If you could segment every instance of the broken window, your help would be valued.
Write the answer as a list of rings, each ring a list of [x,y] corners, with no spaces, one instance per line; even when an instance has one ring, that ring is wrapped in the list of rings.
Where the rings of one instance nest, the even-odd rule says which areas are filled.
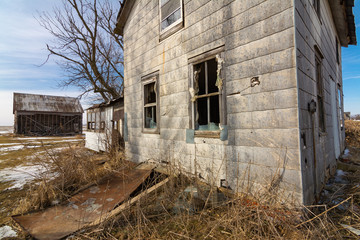
[[[103,131],[104,131],[105,127],[105,109],[101,109],[100,116],[100,130]]]
[[[193,86],[190,90],[191,100],[193,103],[193,128],[199,132],[202,131],[220,131],[221,125],[225,125],[225,111],[224,96],[222,93],[224,90],[222,68],[223,62],[222,54],[218,54],[202,62],[198,62],[192,65],[193,79]]]
[[[87,129],[90,130],[91,128],[91,122],[92,122],[91,118],[91,114],[89,111],[87,114]]]
[[[143,110],[143,127],[146,132],[158,132],[158,116],[159,104],[157,90],[158,83],[157,79],[157,75],[152,77],[144,79],[143,86],[143,103],[144,101]]]
[[[95,115],[96,119],[95,117],[95,129],[98,130],[100,129],[100,120],[101,122],[100,117],[100,113],[98,110]]]
[[[182,7],[183,5],[182,0],[159,0],[160,10],[160,34],[162,34],[167,31],[173,28],[177,28],[173,30],[176,31],[182,27],[183,17],[183,12]]]
[[[323,81],[322,72],[322,61],[323,57],[320,51],[316,46],[315,49],[315,69],[316,79],[317,95],[318,111],[318,115],[319,129],[321,132],[325,132],[325,118],[324,99]]]
[[[91,129],[95,130],[95,120],[96,122],[95,116],[95,112],[92,112],[91,115],[92,122],[91,123]]]

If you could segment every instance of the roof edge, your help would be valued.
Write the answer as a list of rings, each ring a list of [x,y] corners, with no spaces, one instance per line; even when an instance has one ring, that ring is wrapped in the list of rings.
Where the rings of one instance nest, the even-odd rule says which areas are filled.
[[[333,0],[329,2],[331,11],[336,29],[340,42],[341,46],[346,47],[349,45],[357,45],[356,32],[356,28],[354,14],[353,15],[354,0]]]
[[[116,26],[114,30],[115,33],[121,36],[123,36],[123,33],[124,27],[132,9],[134,5],[136,0],[124,0],[122,4],[120,2],[120,9],[117,17],[117,21]]]

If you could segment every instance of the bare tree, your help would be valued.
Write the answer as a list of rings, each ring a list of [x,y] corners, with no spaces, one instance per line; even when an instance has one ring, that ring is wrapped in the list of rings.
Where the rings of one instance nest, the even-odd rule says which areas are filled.
[[[53,44],[47,46],[49,53],[48,60],[51,55],[56,56],[61,60],[56,62],[63,67],[67,74],[67,79],[61,83],[62,87],[71,85],[80,88],[85,93],[93,92],[99,94],[106,101],[120,96],[123,89],[123,45],[122,38],[115,34],[114,29],[119,6],[114,7],[108,0],[63,0],[62,7],[55,7],[52,12],[46,12],[39,14],[38,20],[41,25],[50,32],[54,39]]]

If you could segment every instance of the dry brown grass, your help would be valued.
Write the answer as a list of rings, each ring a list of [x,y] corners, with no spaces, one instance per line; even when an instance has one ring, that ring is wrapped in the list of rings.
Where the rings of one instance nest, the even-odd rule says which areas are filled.
[[[185,210],[179,211],[174,211],[180,192],[190,183],[194,186],[198,186],[196,182],[182,177],[172,179],[172,182],[129,209],[113,219],[94,229],[90,229],[84,233],[78,233],[74,239],[340,239],[341,235],[336,226],[326,215],[320,217],[301,226],[297,226],[302,222],[314,216],[308,211],[302,211],[301,209],[259,204],[264,196],[257,197],[247,194],[233,198],[216,205],[198,205],[197,212]],[[195,205],[195,200],[190,197],[188,201]]]
[[[349,120],[345,120],[345,128],[346,142],[347,146],[355,147],[359,148],[360,146],[360,121]]]
[[[355,185],[360,182],[360,178],[356,175],[347,176],[354,183],[343,197],[350,197],[345,210],[340,210],[330,202],[319,206],[297,207],[291,202],[283,203],[274,200],[277,193],[272,191],[255,194],[230,195],[225,191],[228,198],[220,203],[212,204],[209,200],[218,189],[201,184],[196,180],[180,175],[172,178],[170,182],[144,198],[114,218],[108,220],[99,226],[75,234],[73,239],[344,239],[357,239],[354,235],[341,227],[338,223],[345,223],[360,228],[359,209],[359,187]],[[32,210],[44,208],[50,205],[55,201],[63,201],[85,186],[99,181],[124,167],[125,163],[123,153],[119,151],[113,151],[106,155],[95,154],[81,148],[70,147],[66,151],[59,153],[48,151],[46,160],[40,158],[38,164],[42,164],[49,169],[48,174],[40,175],[40,184],[31,186],[27,196],[21,200],[19,206],[13,213],[22,213]],[[203,198],[199,200],[191,195],[182,195],[183,191],[187,186],[192,186],[202,191]],[[179,211],[179,204],[186,207]],[[149,182],[141,186],[144,188],[148,187]]]

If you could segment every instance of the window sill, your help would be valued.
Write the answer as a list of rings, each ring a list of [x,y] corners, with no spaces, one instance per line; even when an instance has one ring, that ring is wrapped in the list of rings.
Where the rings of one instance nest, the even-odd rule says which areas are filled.
[[[102,130],[90,129],[85,130],[88,132],[100,133],[104,133],[105,131],[106,130]]]
[[[160,42],[167,38],[178,31],[182,28],[183,28],[183,22],[180,22],[178,23],[167,30],[162,32],[160,32],[159,42]]]
[[[159,134],[160,133],[158,129],[151,129],[143,128],[142,133],[145,134]]]
[[[319,131],[319,137],[326,137],[328,135],[327,132],[325,132]]]
[[[220,131],[203,131],[195,130],[195,137],[211,138],[220,138]]]

